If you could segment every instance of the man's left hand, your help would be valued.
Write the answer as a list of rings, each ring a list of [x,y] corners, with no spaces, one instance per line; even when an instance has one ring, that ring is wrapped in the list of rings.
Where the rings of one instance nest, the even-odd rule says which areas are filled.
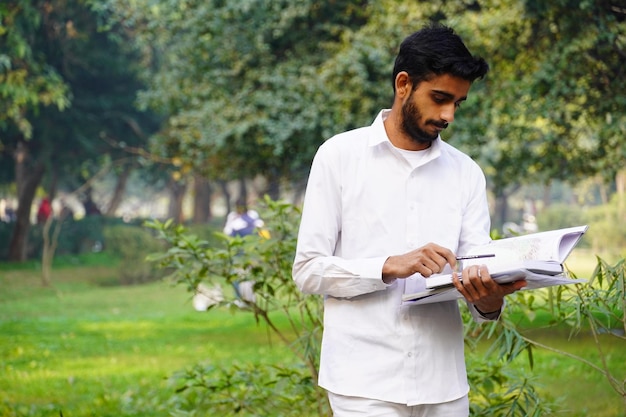
[[[453,282],[456,288],[465,298],[469,302],[473,304],[481,313],[486,314],[497,312],[502,308],[504,301],[504,297],[519,290],[527,285],[526,281],[522,280],[510,283],[503,284],[499,284],[492,279],[486,266],[480,266],[474,265],[464,269],[461,274],[457,273],[453,274]]]

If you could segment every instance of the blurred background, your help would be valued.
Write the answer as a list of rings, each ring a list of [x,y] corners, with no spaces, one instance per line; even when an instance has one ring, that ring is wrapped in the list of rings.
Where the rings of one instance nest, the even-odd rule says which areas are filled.
[[[36,216],[40,206],[51,206],[44,215],[74,221],[72,233],[83,234],[80,222],[96,214],[104,224],[148,218],[170,218],[181,223],[202,223],[226,216],[237,197],[253,202],[265,194],[299,204],[314,151],[325,139],[338,132],[370,123],[380,108],[391,106],[392,92],[390,74],[398,43],[408,34],[430,20],[452,25],[474,53],[485,57],[492,68],[486,79],[475,83],[454,124],[444,132],[444,139],[476,158],[487,173],[494,229],[515,233],[591,223],[590,240],[598,251],[626,245],[626,225],[624,221],[626,104],[625,3],[613,0],[569,0],[429,1],[411,2],[389,1],[245,1],[228,4],[218,1],[88,0],[26,1],[10,0],[0,3],[0,250],[0,260],[21,261],[38,255],[31,229],[46,218]],[[61,244],[58,252],[98,249],[102,239],[75,235],[73,249]],[[68,237],[69,229],[61,232],[61,241]]]

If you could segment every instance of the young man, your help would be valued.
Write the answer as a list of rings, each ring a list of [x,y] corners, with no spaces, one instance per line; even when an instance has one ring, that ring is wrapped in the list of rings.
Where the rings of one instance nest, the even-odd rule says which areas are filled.
[[[425,279],[434,274],[453,271],[456,266],[455,254],[464,254],[469,247],[489,242],[490,221],[483,172],[469,157],[441,140],[439,133],[453,122],[456,110],[467,97],[472,82],[488,73],[488,66],[482,58],[472,56],[459,37],[449,28],[435,24],[412,34],[401,43],[393,72],[394,101],[391,110],[381,110],[372,125],[340,134],[328,140],[319,148],[312,165],[305,198],[293,271],[295,282],[303,292],[323,295],[325,311],[319,382],[326,389],[335,416],[365,415],[372,416],[467,416],[469,412],[467,379],[464,360],[462,323],[457,301],[418,305],[402,304],[401,295],[425,289]],[[498,286],[490,277],[486,267],[467,267],[455,282],[477,320],[497,319],[505,296],[521,288],[524,282]]]

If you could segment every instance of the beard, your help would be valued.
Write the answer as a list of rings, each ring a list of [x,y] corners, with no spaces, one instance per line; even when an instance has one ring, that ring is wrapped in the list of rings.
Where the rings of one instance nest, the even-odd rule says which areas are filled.
[[[423,116],[420,110],[411,99],[413,93],[412,92],[406,103],[402,107],[402,116],[401,129],[411,140],[418,144],[423,145],[429,144],[436,140],[439,135],[438,132],[430,134],[419,126],[423,123],[424,125],[431,124],[441,127],[447,127],[447,123],[442,121],[440,122],[436,122],[432,120],[423,121]]]

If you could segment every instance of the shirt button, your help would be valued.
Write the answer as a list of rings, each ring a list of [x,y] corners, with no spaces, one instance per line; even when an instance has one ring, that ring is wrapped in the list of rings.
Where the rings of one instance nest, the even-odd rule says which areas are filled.
[[[407,354],[408,357],[412,357],[412,352],[408,352],[408,356]]]

